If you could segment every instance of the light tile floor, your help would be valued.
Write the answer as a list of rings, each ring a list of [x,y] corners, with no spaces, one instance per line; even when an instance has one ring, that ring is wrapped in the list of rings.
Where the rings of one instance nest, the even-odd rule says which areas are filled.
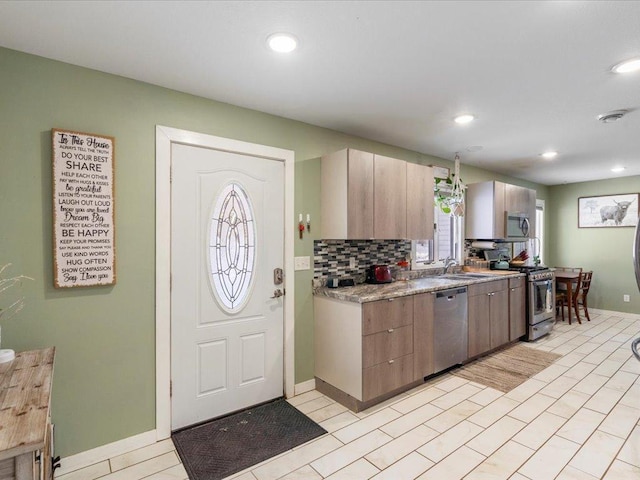
[[[593,310],[591,322],[569,324],[558,322],[552,334],[527,346],[563,354],[554,364],[507,394],[446,374],[357,415],[314,390],[290,399],[291,403],[324,427],[328,434],[231,477],[235,480],[360,479],[488,480],[493,479],[532,480],[640,480],[640,363],[630,353],[631,340],[640,335],[640,315]],[[187,475],[170,439],[61,476],[57,480],[186,480]]]

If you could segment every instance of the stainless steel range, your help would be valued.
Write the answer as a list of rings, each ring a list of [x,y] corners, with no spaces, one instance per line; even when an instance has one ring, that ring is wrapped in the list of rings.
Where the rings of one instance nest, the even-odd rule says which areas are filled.
[[[555,321],[555,280],[554,273],[546,267],[542,266],[524,266],[510,269],[519,271],[527,275],[526,315],[527,319],[527,332],[526,341],[532,341],[549,333],[553,328]]]

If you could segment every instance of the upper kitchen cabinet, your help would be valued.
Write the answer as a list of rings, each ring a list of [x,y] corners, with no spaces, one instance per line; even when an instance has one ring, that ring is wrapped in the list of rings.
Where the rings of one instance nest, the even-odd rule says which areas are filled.
[[[346,149],[322,157],[321,172],[321,236],[326,239],[429,239],[433,237],[433,177],[431,167],[409,163],[397,159],[351,149]]]
[[[422,240],[432,239],[434,235],[434,180],[432,167],[411,163],[406,163],[407,173],[407,239]]]
[[[495,181],[487,181],[468,185],[466,196],[465,237],[469,239],[490,239],[510,241],[521,241],[535,236],[536,190]]]
[[[374,216],[373,233],[373,238],[380,239],[397,239],[406,238],[407,234],[407,162],[392,158],[378,155],[374,155],[374,205],[373,212]]]
[[[332,239],[366,239],[373,238],[374,232],[374,213],[374,154],[351,149],[345,149],[322,157],[321,170],[321,233],[323,238]]]

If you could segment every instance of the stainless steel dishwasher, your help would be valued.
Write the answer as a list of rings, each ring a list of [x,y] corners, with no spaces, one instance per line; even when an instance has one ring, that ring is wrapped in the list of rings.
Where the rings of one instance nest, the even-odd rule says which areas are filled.
[[[467,359],[468,333],[467,298],[467,287],[459,287],[436,292],[434,315],[434,360],[435,372],[439,372],[457,364],[461,363]]]

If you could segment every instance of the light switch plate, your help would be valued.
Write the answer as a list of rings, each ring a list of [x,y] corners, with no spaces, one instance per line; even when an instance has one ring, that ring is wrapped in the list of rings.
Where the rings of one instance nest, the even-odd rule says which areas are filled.
[[[298,271],[299,270],[309,270],[310,268],[310,257],[308,256],[302,256],[298,257],[294,257],[294,270]]]

